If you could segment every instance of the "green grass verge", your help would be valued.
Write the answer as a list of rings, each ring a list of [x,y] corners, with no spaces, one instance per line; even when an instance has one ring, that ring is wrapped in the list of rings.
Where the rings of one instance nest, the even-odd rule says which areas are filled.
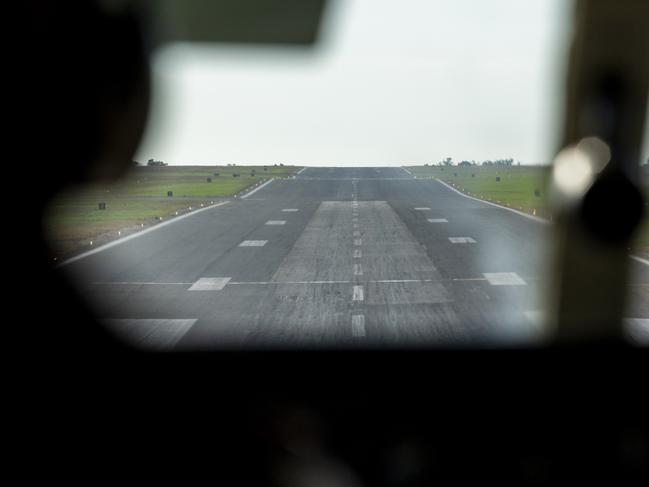
[[[108,185],[96,185],[70,189],[58,195],[49,207],[44,223],[46,231],[59,260],[83,251],[178,214],[185,213],[202,205],[210,204],[220,198],[230,197],[248,188],[271,178],[289,177],[301,168],[292,166],[260,166],[168,166],[164,167],[135,167],[121,181]],[[106,204],[106,210],[99,210],[100,201]],[[167,197],[167,191],[172,191],[173,197]]]
[[[498,167],[484,167],[480,166],[464,167],[414,166],[406,168],[417,178],[438,178],[473,196],[546,218],[551,217],[546,192],[550,171],[550,166],[512,166],[508,168]],[[649,206],[647,212],[633,245],[634,249],[649,253]],[[645,185],[646,200],[649,201],[649,185]],[[538,190],[538,195],[534,192]]]

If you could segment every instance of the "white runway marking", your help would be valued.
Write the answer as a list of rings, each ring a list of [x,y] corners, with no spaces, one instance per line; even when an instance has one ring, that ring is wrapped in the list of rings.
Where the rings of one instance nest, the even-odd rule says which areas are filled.
[[[353,228],[357,229],[358,227],[359,229],[359,224],[357,223],[353,223]]]
[[[353,255],[354,258],[361,258],[362,256],[362,251],[359,249],[355,249]]]
[[[359,281],[343,280],[282,280],[280,281],[228,281],[227,287],[238,285],[318,285],[341,284],[348,284]],[[487,277],[470,277],[466,278],[430,279],[389,279],[367,280],[361,282],[368,284],[419,283],[471,282],[488,281]],[[96,281],[91,284],[101,286],[144,286],[148,285],[163,286],[186,286],[194,284],[190,282],[153,282],[131,281]],[[363,256],[359,248],[354,253],[354,257],[359,258]],[[527,277],[526,280],[539,280],[535,277]]]
[[[477,198],[467,195],[456,189],[451,186],[443,181],[437,178],[435,178],[436,181],[445,186],[449,189],[466,198],[481,202],[495,207],[510,211],[526,218],[531,219],[540,223],[550,223],[548,220],[538,217],[510,208]]]
[[[361,246],[362,244],[362,239],[354,239],[354,246]]]
[[[649,260],[641,258],[641,257],[633,255],[629,256],[634,260],[641,263],[649,266]]]
[[[360,231],[357,230],[353,232],[353,236],[355,237],[359,237],[361,236]]]
[[[364,299],[364,291],[363,286],[358,285],[354,285],[356,286],[353,286],[353,293],[352,300],[355,301],[363,301]]]
[[[230,277],[218,277],[214,278],[201,278],[192,285],[188,290],[191,291],[213,291],[222,290],[225,286],[231,279]]]
[[[428,222],[433,223],[448,223],[448,220],[443,218],[439,218],[437,219],[427,219]]]
[[[271,178],[271,179],[267,181],[251,191],[242,196],[241,195],[241,199],[245,199],[263,188],[273,182],[274,178]]]
[[[477,243],[473,238],[469,237],[449,237],[449,241],[453,243]]]
[[[365,329],[364,325],[365,319],[364,315],[352,315],[351,328],[352,326],[352,336],[357,337],[365,337]]]
[[[499,273],[483,273],[488,282],[492,285],[507,285],[511,286],[516,285],[526,285],[526,282],[515,273],[511,272],[501,272]]]
[[[541,323],[545,320],[544,312],[540,310],[527,310],[529,311],[524,311],[523,314],[524,315],[526,319],[535,324]]]
[[[283,212],[298,212],[299,210],[300,209],[290,208],[286,208],[281,210]]]
[[[124,340],[134,346],[145,349],[162,350],[167,350],[172,348],[187,332],[192,326],[196,323],[197,319],[104,319],[103,322],[114,332]]]
[[[414,210],[419,211],[428,211],[431,209],[428,207],[415,207]]]
[[[353,271],[354,275],[363,275],[362,267],[361,264],[354,264],[353,267]]]
[[[211,210],[229,203],[229,201],[224,201],[201,209],[173,218],[141,231],[119,239],[73,257],[57,265],[56,268],[62,267],[91,255],[98,253],[133,239],[144,235],[156,230],[206,211]]]
[[[265,225],[283,225],[287,222],[284,220],[270,220],[266,222]]]
[[[624,321],[626,326],[626,330],[630,338],[637,343],[643,345],[649,345],[649,319],[641,318],[626,318]]]
[[[241,247],[259,247],[264,246],[267,242],[267,240],[245,240],[238,245]]]
[[[357,223],[358,221],[358,217],[353,217],[352,220],[352,222]]]

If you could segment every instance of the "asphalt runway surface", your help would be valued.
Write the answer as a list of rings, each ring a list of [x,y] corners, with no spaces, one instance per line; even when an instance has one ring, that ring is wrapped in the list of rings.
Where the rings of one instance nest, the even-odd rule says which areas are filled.
[[[274,180],[243,198],[223,200],[214,206],[165,224],[64,265],[108,327],[138,347],[158,349],[281,348],[479,346],[513,345],[542,342],[545,335],[540,324],[547,282],[550,225],[461,195],[437,180],[415,180],[404,168],[306,168],[293,179]],[[633,260],[632,305],[627,313],[633,333],[643,335],[649,328],[649,266]]]

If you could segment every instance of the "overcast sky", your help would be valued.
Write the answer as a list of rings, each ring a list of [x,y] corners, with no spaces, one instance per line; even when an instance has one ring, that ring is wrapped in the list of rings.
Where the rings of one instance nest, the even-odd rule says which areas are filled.
[[[257,164],[274,163],[318,165],[390,165],[435,163],[448,155],[458,161],[512,157],[526,164],[548,163],[557,149],[567,46],[570,33],[572,2],[565,0],[344,0],[330,3],[324,21],[320,44],[313,50],[232,46],[204,47],[178,45],[159,51],[154,60],[154,105],[147,133],[136,160],[161,159],[171,164]]]

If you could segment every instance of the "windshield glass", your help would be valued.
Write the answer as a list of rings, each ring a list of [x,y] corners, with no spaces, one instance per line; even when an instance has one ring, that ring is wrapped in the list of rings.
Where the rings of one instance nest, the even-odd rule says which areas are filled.
[[[549,254],[553,211],[548,198],[549,167],[557,151],[573,4],[565,1],[423,1],[402,3],[373,1],[333,2],[327,8],[321,42],[314,48],[222,47],[176,44],[156,52],[153,64],[154,97],[147,132],[128,176],[117,183],[72,188],[56,197],[46,221],[56,258],[110,329],[137,346],[156,349],[208,349],[228,347],[463,346],[542,344],[548,339],[543,320],[549,288]],[[632,249],[633,269],[627,324],[632,335],[645,341],[649,324],[649,229],[645,223]]]

